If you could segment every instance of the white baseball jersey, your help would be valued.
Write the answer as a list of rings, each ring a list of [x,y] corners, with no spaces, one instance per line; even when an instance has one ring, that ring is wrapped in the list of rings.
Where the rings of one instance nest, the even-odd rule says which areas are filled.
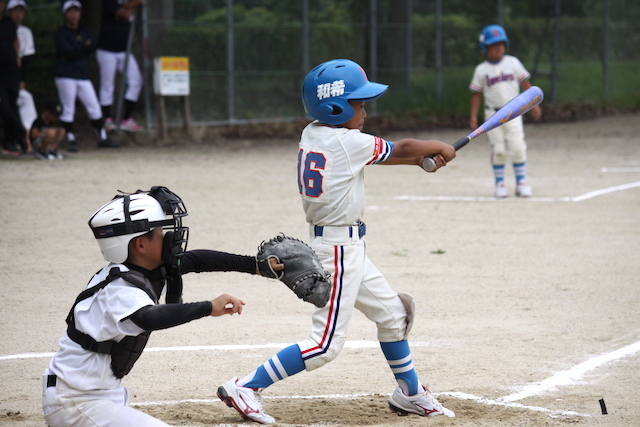
[[[23,58],[21,57],[32,55],[36,53],[33,35],[31,30],[27,27],[20,25],[17,30],[17,36],[19,41],[20,49],[19,47],[18,57]]]
[[[499,62],[495,63],[484,61],[476,67],[469,87],[472,91],[482,93],[484,97],[485,106],[494,109],[500,108],[520,93],[520,83],[530,77],[529,73],[515,56],[505,55]]]
[[[123,278],[118,278],[94,295],[78,303],[75,308],[75,325],[78,330],[89,335],[99,342],[109,340],[119,341],[126,336],[135,336],[145,331],[128,319],[123,320],[141,308],[155,303],[144,291],[125,282]],[[121,380],[115,377],[111,368],[111,356],[86,350],[69,338],[66,331],[59,341],[60,349],[56,352],[49,364],[49,372],[56,375],[70,387],[79,391],[106,390],[119,387]],[[111,268],[116,266],[122,271],[129,271],[124,265],[110,263],[92,278],[87,288],[97,285],[107,277]]]
[[[393,143],[357,130],[327,125],[315,120],[304,129],[299,146],[298,163],[298,185],[307,222],[314,225],[329,226],[355,225],[363,217],[365,205],[364,170],[366,165],[382,162],[389,158],[393,150]]]

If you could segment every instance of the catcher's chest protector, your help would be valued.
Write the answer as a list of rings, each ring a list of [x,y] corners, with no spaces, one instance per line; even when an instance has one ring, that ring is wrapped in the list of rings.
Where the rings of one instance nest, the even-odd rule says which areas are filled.
[[[154,302],[158,304],[158,298],[150,281],[141,274],[134,271],[121,272],[118,267],[113,267],[105,280],[81,293],[72,307],[66,320],[68,326],[67,333],[70,338],[86,350],[104,354],[110,354],[112,359],[111,364],[112,371],[117,378],[122,378],[129,373],[141,355],[148,341],[151,331],[147,331],[135,336],[127,336],[119,342],[111,340],[98,342],[89,335],[80,331],[75,327],[74,310],[78,303],[92,296],[118,278],[124,279],[126,283],[144,290]]]

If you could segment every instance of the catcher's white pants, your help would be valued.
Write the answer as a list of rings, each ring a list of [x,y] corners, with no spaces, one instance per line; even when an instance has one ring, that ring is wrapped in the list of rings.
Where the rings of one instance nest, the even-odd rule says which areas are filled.
[[[77,79],[56,77],[55,81],[61,105],[63,110],[60,116],[60,121],[70,123],[74,122],[76,99],[79,99],[87,111],[90,120],[97,120],[102,118],[102,111],[99,104],[96,93],[91,81],[87,79]]]
[[[101,106],[109,106],[113,104],[114,91],[114,87],[116,72],[122,73],[127,55],[126,52],[113,52],[99,49],[95,52],[100,71],[100,82],[99,97]],[[137,62],[134,55],[130,53],[127,65],[125,100],[134,101],[138,100],[143,84],[142,76]]]
[[[97,390],[89,392],[84,392],[70,388],[58,378],[56,386],[47,387],[47,370],[43,376],[43,414],[49,427],[104,427],[108,426],[131,427],[167,427],[167,424],[144,413],[127,406],[128,394],[126,387],[109,390]]]
[[[323,266],[332,276],[332,295],[326,306],[315,310],[312,317],[312,329],[309,338],[298,343],[307,370],[312,370],[320,367],[334,359],[341,351],[347,336],[348,327],[354,308],[362,312],[367,318],[375,323],[378,330],[377,337],[380,342],[396,342],[404,339],[407,327],[407,314],[401,300],[367,256],[365,240],[358,237],[357,228],[352,233],[354,237],[349,237],[349,227],[324,227],[323,236],[316,237],[311,226],[311,246],[317,254]]]
[[[492,165],[504,165],[508,156],[513,163],[521,163],[526,161],[526,145],[522,117],[518,117],[488,132],[487,136],[492,148]],[[485,109],[485,118],[490,117],[493,113],[491,109]]]

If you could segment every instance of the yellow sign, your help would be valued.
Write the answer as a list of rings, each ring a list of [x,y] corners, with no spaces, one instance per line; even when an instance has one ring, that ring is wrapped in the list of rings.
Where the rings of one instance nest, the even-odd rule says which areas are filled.
[[[155,93],[164,96],[188,96],[190,92],[189,57],[159,57],[155,59],[154,87]]]
[[[189,57],[160,57],[160,71],[189,71]]]

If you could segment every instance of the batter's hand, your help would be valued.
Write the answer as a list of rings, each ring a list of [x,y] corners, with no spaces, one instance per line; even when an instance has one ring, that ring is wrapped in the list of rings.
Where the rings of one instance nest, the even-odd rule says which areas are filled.
[[[211,316],[218,317],[227,314],[231,315],[236,314],[241,314],[243,309],[244,302],[240,299],[226,294],[224,294],[211,301],[212,305],[212,309]]]
[[[436,171],[440,168],[446,166],[447,162],[446,162],[444,157],[440,154],[438,154],[430,158],[434,159],[433,160],[436,166],[436,168],[430,171],[427,172],[432,173]],[[419,164],[421,165],[424,158],[421,160]]]

